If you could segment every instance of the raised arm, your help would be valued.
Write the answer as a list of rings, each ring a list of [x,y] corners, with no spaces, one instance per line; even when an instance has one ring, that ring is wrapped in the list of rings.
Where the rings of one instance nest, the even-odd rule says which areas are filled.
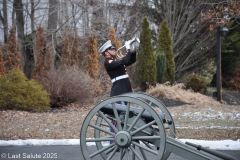
[[[116,61],[109,59],[108,58],[105,62],[105,65],[106,69],[110,70],[113,69],[121,67],[125,65],[126,66],[128,66],[134,63],[135,61],[136,63],[136,52],[128,52],[127,55],[120,60],[114,60]]]

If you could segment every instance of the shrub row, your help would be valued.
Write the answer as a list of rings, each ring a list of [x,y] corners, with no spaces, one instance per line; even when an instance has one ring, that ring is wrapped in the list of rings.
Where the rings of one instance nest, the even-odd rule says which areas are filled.
[[[78,69],[72,68],[64,68],[53,71],[55,72],[47,72],[40,76],[36,80],[32,79],[29,81],[20,69],[14,69],[2,76],[0,76],[0,110],[13,109],[17,110],[34,111],[45,111],[52,107],[61,107],[75,102],[86,103],[93,103],[94,99],[94,93],[99,92],[95,90],[98,89],[97,83],[82,71]]]
[[[28,80],[21,70],[19,69],[13,69],[6,74],[0,77],[0,109],[13,109],[31,111],[43,111],[49,109],[50,105],[50,101],[49,94],[44,90],[42,88],[35,80]]]

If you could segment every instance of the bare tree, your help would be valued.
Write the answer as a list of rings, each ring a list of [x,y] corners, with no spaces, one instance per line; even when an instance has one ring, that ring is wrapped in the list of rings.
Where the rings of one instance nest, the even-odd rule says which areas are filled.
[[[3,10],[2,8],[3,14],[0,12],[0,18],[2,22],[3,26],[4,30],[3,28],[4,32],[4,43],[7,43],[8,31],[8,11],[7,4],[7,0],[3,0],[2,4],[3,2]]]
[[[232,17],[236,18],[237,15],[239,15],[238,7],[240,2],[236,0],[220,0],[208,0],[204,1],[190,0],[192,1],[186,0],[179,1],[177,0],[165,0],[161,1],[154,0],[153,2],[156,9],[160,11],[159,15],[163,13],[168,21],[171,31],[173,42],[173,47],[176,66],[176,80],[180,79],[186,74],[193,72],[198,72],[209,61],[207,60],[215,57],[216,36],[215,35],[216,29],[213,28],[213,23],[216,23],[216,21],[222,21],[222,14],[219,13],[219,9],[220,10],[228,11]],[[207,17],[212,20],[206,21],[202,19]],[[202,16],[203,12],[206,15]]]
[[[25,22],[24,24],[23,9],[23,7],[22,0],[14,0],[14,6],[16,14],[17,30],[18,46],[19,51],[21,56],[21,67],[24,72],[26,62],[25,45],[24,47],[25,43],[24,26]]]
[[[132,37],[140,35],[140,24],[142,23],[143,17],[147,17],[150,23],[151,34],[153,46],[155,47],[158,31],[158,27],[164,18],[167,19],[170,27],[173,40],[173,50],[176,67],[176,81],[186,73],[200,70],[209,57],[214,57],[215,38],[214,33],[209,31],[209,22],[201,22],[200,14],[202,10],[212,6],[206,4],[213,4],[227,2],[225,1],[209,0],[203,1],[191,0],[193,1],[185,0],[181,1],[175,0],[151,0],[153,1],[145,0],[123,0],[119,1],[113,0],[108,0],[104,1],[100,0],[41,0],[36,0],[24,1],[23,5],[21,0],[13,0],[19,8],[13,8],[12,14],[13,13],[12,23],[14,26],[16,19],[18,30],[18,38],[20,46],[23,46],[24,34],[32,33],[33,46],[35,43],[35,26],[41,26],[45,28],[45,35],[47,35],[47,46],[52,45],[52,69],[55,60],[56,54],[61,56],[61,49],[56,49],[56,44],[63,42],[65,33],[71,34],[75,34],[74,29],[77,28],[81,39],[88,39],[88,36],[94,34],[96,36],[99,47],[104,42],[109,39],[108,28],[115,27],[117,38],[123,42],[132,38]],[[85,43],[80,43],[80,52],[83,52]],[[21,16],[25,17],[29,16],[31,21],[25,21]],[[31,26],[31,32],[24,28],[24,26]],[[9,8],[6,13],[11,15],[11,8]],[[23,60],[25,55],[20,50]],[[8,25],[10,25],[11,20],[8,18]],[[34,52],[34,58],[36,61],[36,55]],[[24,47],[18,49],[23,50]],[[1,1],[5,3],[6,0]],[[17,13],[16,15],[14,9],[15,9]]]
[[[35,8],[38,3],[36,5],[34,0],[30,0],[31,5],[31,9],[29,14],[31,22],[31,26],[32,40],[32,46],[35,46],[36,44],[36,36],[35,21]],[[35,63],[37,62],[37,57],[35,49],[33,49],[33,52]]]
[[[214,56],[213,51],[215,43],[215,38],[214,34],[210,33],[209,28],[209,23],[207,22],[201,23],[200,17],[200,13],[203,8],[203,1],[192,0],[192,1],[187,0],[179,1],[175,0],[169,1],[165,0],[162,4],[162,9],[168,21],[173,41],[173,45],[174,55],[176,67],[176,80],[179,80],[185,74],[189,72],[195,72],[201,69],[202,66],[206,63],[209,58]]]
[[[48,18],[47,35],[47,45],[52,45],[53,50],[52,53],[52,68],[51,66],[52,70],[54,67],[54,63],[56,54],[55,50],[56,42],[56,35],[58,19],[58,13],[59,1],[53,0],[49,0],[49,7]]]

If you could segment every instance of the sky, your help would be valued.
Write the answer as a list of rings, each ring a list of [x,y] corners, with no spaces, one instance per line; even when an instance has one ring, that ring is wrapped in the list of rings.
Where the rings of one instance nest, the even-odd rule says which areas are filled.
[[[21,140],[0,140],[0,146],[17,146],[32,145],[36,146],[51,145],[80,145],[80,140],[78,139],[29,139],[23,140],[19,139]],[[240,139],[236,140],[237,141],[229,140],[210,141],[201,140],[189,139],[177,139],[184,143],[187,141],[201,146],[216,150],[240,150]],[[90,146],[94,145],[93,141],[92,143],[87,143],[88,146]]]

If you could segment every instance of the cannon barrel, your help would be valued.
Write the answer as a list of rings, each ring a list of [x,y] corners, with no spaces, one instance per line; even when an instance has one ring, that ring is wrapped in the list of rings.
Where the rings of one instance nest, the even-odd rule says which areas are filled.
[[[187,144],[198,149],[199,150],[205,151],[206,152],[210,154],[225,160],[237,160],[236,158],[226,154],[213,150],[203,147],[199,145],[198,145],[188,142],[185,143]]]
[[[113,109],[111,104],[107,104],[109,105],[106,105],[100,109],[100,110],[106,114],[115,116],[114,115]],[[144,111],[141,117],[142,118],[148,123],[154,120],[154,119],[151,114],[147,111]],[[141,109],[136,107],[132,107],[132,105],[129,110],[129,116],[138,115],[140,113]],[[120,104],[115,104],[118,114],[119,114],[126,111],[126,107],[128,106]],[[170,120],[166,120],[165,115],[164,113],[159,113],[161,114],[158,114],[163,123],[167,123],[166,122],[171,125],[172,123],[172,121]]]

